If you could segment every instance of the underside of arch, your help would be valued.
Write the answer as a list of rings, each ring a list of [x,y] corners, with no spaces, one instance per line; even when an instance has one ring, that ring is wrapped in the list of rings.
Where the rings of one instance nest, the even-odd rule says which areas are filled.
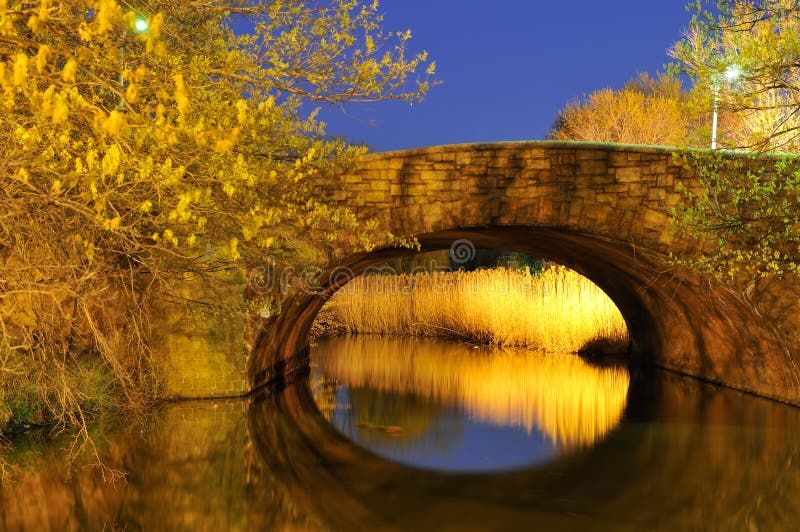
[[[422,252],[448,249],[455,240],[468,239],[478,248],[513,250],[554,260],[575,270],[591,280],[610,296],[622,313],[630,332],[632,357],[675,371],[749,392],[793,403],[800,403],[800,391],[792,365],[787,362],[788,353],[746,302],[722,286],[671,266],[663,255],[631,243],[591,234],[557,228],[510,227],[506,226],[447,230],[417,235]],[[349,257],[334,270],[335,274],[323,279],[318,293],[294,295],[260,333],[249,361],[248,374],[253,389],[308,366],[308,334],[315,317],[328,298],[354,276],[393,259],[415,253],[408,249],[388,248]]]

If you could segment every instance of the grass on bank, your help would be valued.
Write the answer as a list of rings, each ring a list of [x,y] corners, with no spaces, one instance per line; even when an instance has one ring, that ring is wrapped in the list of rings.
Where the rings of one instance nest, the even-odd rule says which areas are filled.
[[[344,287],[333,296],[320,314],[321,328],[346,332],[459,338],[476,343],[537,348],[555,352],[580,352],[590,346],[602,345],[604,351],[623,352],[629,343],[626,324],[619,311],[607,295],[588,279],[565,267],[555,265],[536,276],[527,271],[502,268],[469,272],[439,272],[409,275],[372,275],[359,277]]]

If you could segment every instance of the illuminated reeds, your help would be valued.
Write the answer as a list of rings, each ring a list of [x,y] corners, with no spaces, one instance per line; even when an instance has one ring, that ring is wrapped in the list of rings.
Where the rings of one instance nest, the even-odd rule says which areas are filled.
[[[414,394],[465,409],[473,419],[501,426],[514,426],[530,432],[535,429],[546,435],[557,445],[566,448],[587,446],[601,438],[620,422],[625,405],[630,376],[625,368],[613,367],[594,367],[575,355],[543,354],[537,351],[500,348],[473,349],[462,344],[404,339],[365,335],[327,341],[312,353],[312,358],[326,376],[352,388],[367,387],[387,392]]]
[[[326,316],[349,332],[403,335],[456,337],[479,343],[540,348],[556,352],[577,352],[588,345],[600,341],[622,350],[628,343],[627,328],[619,311],[607,295],[588,279],[564,267],[547,268],[539,277],[520,270],[502,268],[469,272],[440,272],[410,275],[373,275],[357,278],[335,294],[326,306]]]

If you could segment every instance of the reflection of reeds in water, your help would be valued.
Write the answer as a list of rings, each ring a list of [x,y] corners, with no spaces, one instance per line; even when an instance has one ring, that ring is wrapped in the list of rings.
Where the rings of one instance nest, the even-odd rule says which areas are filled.
[[[563,266],[546,269],[539,277],[520,270],[504,269],[409,275],[373,275],[357,278],[334,295],[323,313],[332,323],[341,324],[348,332],[393,334],[423,336],[447,336],[465,338],[475,342],[501,345],[534,347],[557,352],[575,352],[595,341],[604,340],[622,351],[628,343],[627,328],[619,311],[606,294],[586,278]]]
[[[578,357],[507,349],[477,350],[462,344],[369,336],[327,339],[311,354],[325,375],[351,387],[368,387],[384,391],[415,394],[462,407],[475,419],[497,425],[524,428],[529,434],[534,428],[545,434],[557,445],[570,448],[590,445],[619,424],[624,409],[629,382],[628,371],[622,368],[599,368],[591,366]]]

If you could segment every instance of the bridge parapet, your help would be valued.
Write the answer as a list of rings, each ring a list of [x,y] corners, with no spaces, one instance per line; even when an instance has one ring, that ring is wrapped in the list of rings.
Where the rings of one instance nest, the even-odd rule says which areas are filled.
[[[342,176],[345,189],[330,191],[336,199],[354,206],[360,215],[377,217],[399,234],[415,234],[459,227],[475,227],[500,225],[557,227],[574,230],[587,230],[619,239],[634,238],[660,251],[676,250],[671,232],[663,230],[669,225],[669,212],[681,199],[677,182],[691,182],[692,174],[675,157],[672,149],[601,144],[550,142],[509,142],[505,143],[446,146],[368,155],[360,167]]]

